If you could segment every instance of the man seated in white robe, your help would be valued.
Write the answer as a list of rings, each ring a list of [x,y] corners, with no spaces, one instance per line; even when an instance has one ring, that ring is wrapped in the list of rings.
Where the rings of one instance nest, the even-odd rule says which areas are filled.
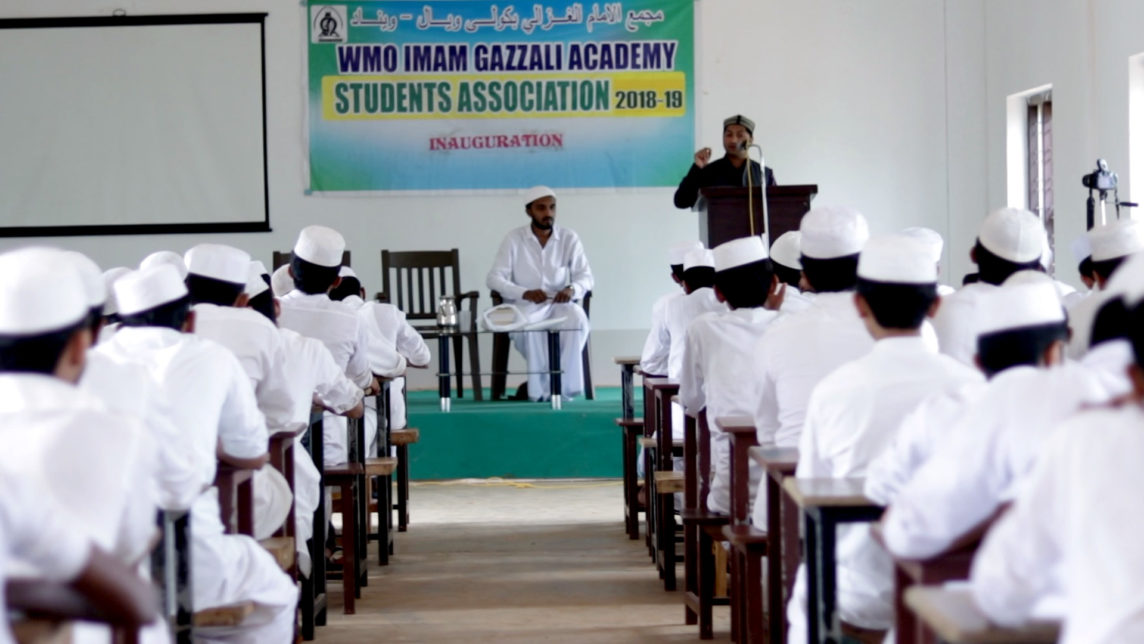
[[[921,328],[926,319],[939,307],[937,266],[930,248],[908,236],[900,234],[871,238],[861,252],[857,269],[858,281],[853,304],[875,342],[869,353],[836,369],[818,383],[811,395],[799,445],[798,478],[864,478],[868,465],[892,442],[899,420],[928,396],[938,392],[951,392],[982,379],[979,372],[939,352],[923,339]],[[893,565],[886,552],[870,537],[868,524],[841,526],[837,529],[837,605],[843,633],[861,641],[880,640],[893,622]],[[805,641],[807,624],[806,567],[800,567],[788,609],[790,642]]]
[[[518,331],[510,334],[511,339],[528,363],[527,398],[534,401],[546,400],[554,393],[569,399],[583,394],[582,353],[588,339],[589,321],[578,302],[595,284],[580,238],[573,230],[556,225],[556,194],[547,186],[537,186],[526,191],[523,208],[530,220],[529,224],[510,231],[501,244],[486,280],[487,287],[499,293],[506,303],[516,306],[529,324],[559,319],[561,392],[550,392],[548,345],[547,333]]]
[[[1064,620],[1060,641],[1065,644],[1144,641],[1144,553],[1139,536],[1144,527],[1144,499],[1139,492],[1144,480],[1138,457],[1144,450],[1144,332],[1144,311],[1139,303],[1143,290],[1130,295],[1130,328],[1135,360],[1131,368],[1132,394],[1118,404],[1083,412],[1056,427],[1010,509],[993,526],[976,555],[971,572],[971,592],[976,603],[990,619],[1005,626],[1017,626],[1037,616],[1035,611],[1046,595],[1063,594]]]
[[[251,383],[236,357],[221,345],[193,334],[195,321],[186,287],[173,266],[160,266],[126,275],[113,286],[123,324],[103,349],[110,354],[145,364],[153,377],[159,382],[174,407],[173,418],[183,432],[192,438],[204,485],[213,483],[219,459],[254,470],[266,465],[268,440],[264,417],[258,409]],[[210,487],[194,503],[191,516],[193,607],[198,610],[245,601],[254,602],[256,610],[237,626],[214,628],[195,633],[203,641],[234,642],[291,641],[298,590],[271,555],[249,536],[224,534],[216,487]]]

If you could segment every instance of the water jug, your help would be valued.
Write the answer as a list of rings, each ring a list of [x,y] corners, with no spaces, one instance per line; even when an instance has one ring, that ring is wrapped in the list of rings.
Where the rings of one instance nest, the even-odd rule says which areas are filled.
[[[438,326],[448,328],[458,327],[457,309],[455,301],[452,296],[443,296],[438,300],[437,319]]]

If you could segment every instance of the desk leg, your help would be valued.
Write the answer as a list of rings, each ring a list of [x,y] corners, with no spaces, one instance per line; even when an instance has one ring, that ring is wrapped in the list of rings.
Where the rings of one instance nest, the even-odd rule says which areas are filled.
[[[622,365],[621,375],[622,417],[625,420],[630,420],[634,418],[633,370],[633,365]]]
[[[438,335],[439,361],[439,372],[438,376],[439,386],[440,408],[442,412],[449,412],[451,408],[450,392],[449,361],[449,346],[448,337],[444,335]]]
[[[784,587],[782,569],[784,562],[781,514],[781,490],[777,474],[773,475],[768,472],[766,478],[767,528],[768,535],[767,550],[767,571],[768,641],[774,644],[781,644],[785,640],[784,597]]]
[[[811,610],[811,625],[817,632],[817,637],[812,636],[812,641],[829,642],[837,642],[834,606],[836,594],[835,543],[837,524],[820,511],[813,525],[815,545],[814,550],[808,550],[808,576],[811,572],[809,562],[812,558],[816,560],[817,581],[814,585],[816,593],[812,592],[808,597]]]
[[[820,558],[819,560],[820,549],[818,541],[819,533],[818,523],[810,513],[803,512],[803,524],[805,559],[807,574],[807,624],[808,642],[816,644],[821,641],[820,634],[820,617],[818,601],[821,581],[819,574]]]
[[[561,395],[562,390],[561,373],[561,369],[560,334],[558,330],[549,330],[547,334],[549,357],[550,396],[552,409],[556,410],[560,410],[562,406]]]

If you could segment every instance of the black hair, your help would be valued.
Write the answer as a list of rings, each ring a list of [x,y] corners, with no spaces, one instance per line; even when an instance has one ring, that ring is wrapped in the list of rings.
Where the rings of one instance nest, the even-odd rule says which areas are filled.
[[[1127,317],[1129,321],[1127,335],[1132,345],[1136,365],[1140,368],[1144,370],[1144,301],[1143,301],[1127,311]]]
[[[778,276],[780,281],[790,286],[798,288],[801,280],[801,270],[793,268],[772,260],[773,273]]]
[[[249,299],[247,306],[252,309],[263,315],[272,322],[277,323],[274,304],[274,296],[271,290],[268,289],[257,295]]]
[[[189,296],[185,296],[178,299],[141,312],[121,316],[121,325],[128,327],[158,327],[181,330],[191,309],[191,302]]]
[[[1039,364],[1044,353],[1054,342],[1066,340],[1068,336],[1068,328],[1064,321],[1011,329],[979,335],[977,339],[978,360],[987,377],[991,377],[1011,367],[1023,365],[1035,366]]]
[[[1129,311],[1121,297],[1116,297],[1104,303],[1098,311],[1094,319],[1089,340],[1089,346],[1094,347],[1104,342],[1126,338],[1129,334]]]
[[[969,284],[980,283],[980,277],[979,273],[973,272],[975,273],[968,273],[963,277],[962,282],[962,286],[965,286]]]
[[[238,284],[191,273],[187,275],[185,282],[192,304],[206,303],[221,306],[233,306],[238,297],[242,294],[245,284]]]
[[[1019,263],[1003,259],[987,249],[978,240],[974,250],[974,256],[978,269],[979,281],[985,283],[996,285],[1000,285],[1011,275],[1022,270],[1038,270],[1040,266],[1039,257],[1029,262]]]
[[[295,254],[291,260],[291,268],[293,275],[295,288],[306,294],[319,294],[327,292],[337,279],[341,266],[328,267],[315,264],[299,258]]]
[[[715,281],[715,272],[713,267],[703,266],[695,266],[683,272],[683,280],[689,291],[694,291],[701,288],[714,286]]]
[[[728,305],[733,309],[761,307],[765,304],[773,278],[773,264],[768,258],[716,272],[714,277],[716,286],[722,294]]]
[[[826,259],[811,258],[803,255],[801,261],[804,273],[814,292],[838,292],[851,290],[855,287],[857,280],[857,274],[858,254],[834,258]]]
[[[1087,257],[1078,264],[1078,271],[1081,276],[1093,279],[1093,263],[1091,256]]]
[[[866,300],[877,323],[885,329],[913,330],[920,328],[930,308],[937,299],[936,284],[917,284],[880,282],[858,278],[856,292]]]
[[[1127,256],[1122,256],[1105,260],[1097,261],[1091,261],[1091,268],[1092,272],[1099,276],[1102,281],[1107,281],[1115,270],[1127,259]]]
[[[76,333],[86,328],[90,318],[86,316],[80,321],[65,328],[29,336],[0,335],[0,372],[10,372],[48,374],[53,373],[68,343]]]
[[[331,299],[341,301],[350,296],[360,296],[362,287],[358,278],[350,276],[342,277],[342,279],[338,286],[330,290],[329,295]]]
[[[683,264],[671,264],[670,266],[672,274],[675,278],[681,281],[683,280]]]
[[[104,322],[103,310],[105,305],[101,304],[90,308],[83,324],[87,328],[93,333],[93,343],[97,333]]]

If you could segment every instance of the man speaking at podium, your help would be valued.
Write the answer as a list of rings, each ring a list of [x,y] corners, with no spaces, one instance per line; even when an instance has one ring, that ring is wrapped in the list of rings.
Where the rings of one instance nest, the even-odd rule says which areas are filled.
[[[688,173],[681,182],[674,195],[674,203],[677,208],[690,208],[695,206],[700,188],[714,186],[748,186],[744,164],[750,162],[751,185],[760,186],[762,182],[760,164],[748,158],[748,149],[753,140],[754,122],[742,115],[736,115],[725,119],[723,137],[724,157],[710,163],[712,152],[710,147],[699,150],[694,156],[694,162]],[[766,170],[766,183],[769,187],[777,184],[769,166]]]

